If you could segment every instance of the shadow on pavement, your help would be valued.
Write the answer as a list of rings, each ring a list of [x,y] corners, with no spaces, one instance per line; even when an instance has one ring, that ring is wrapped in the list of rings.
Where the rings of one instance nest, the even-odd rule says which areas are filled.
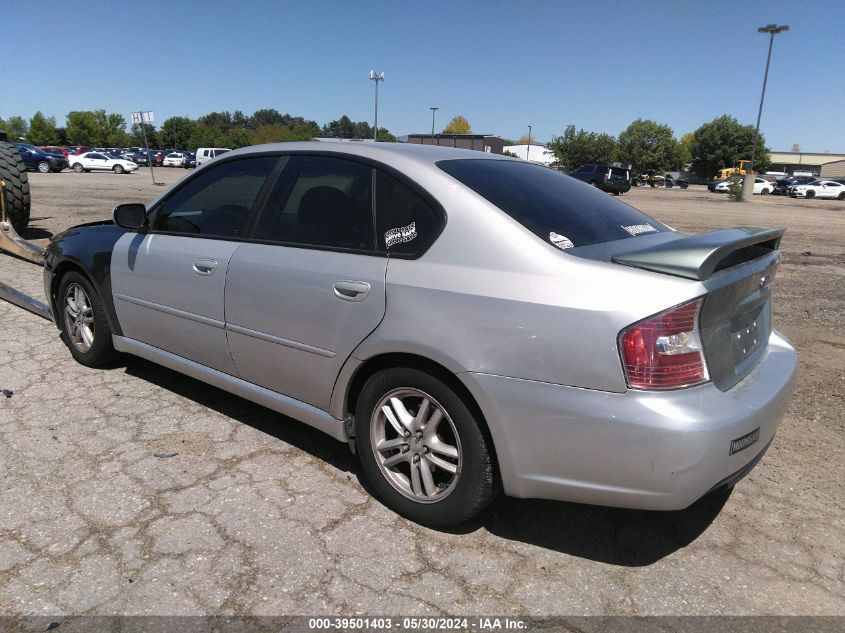
[[[455,534],[468,534],[484,529],[497,536],[578,557],[608,564],[631,567],[647,566],[690,544],[713,522],[731,495],[728,491],[709,494],[685,510],[670,512],[641,511],[553,501],[516,499],[502,496],[480,515],[466,524],[446,531]],[[129,357],[125,366],[126,373],[164,388],[307,452],[340,471],[353,473],[370,495],[374,494],[360,468],[357,457],[351,454],[346,444],[335,441],[320,432],[290,418],[181,374],[141,359]]]

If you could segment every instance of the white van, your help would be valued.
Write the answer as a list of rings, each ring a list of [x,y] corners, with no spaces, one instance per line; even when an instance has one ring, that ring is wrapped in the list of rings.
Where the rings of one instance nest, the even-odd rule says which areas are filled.
[[[196,166],[199,167],[202,163],[231,150],[229,148],[198,148],[196,154]]]

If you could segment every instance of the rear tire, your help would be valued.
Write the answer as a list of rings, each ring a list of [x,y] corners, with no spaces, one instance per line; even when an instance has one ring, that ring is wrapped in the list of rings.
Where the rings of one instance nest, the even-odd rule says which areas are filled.
[[[6,183],[6,199],[5,203],[7,218],[15,230],[19,233],[26,229],[30,218],[31,201],[29,184],[25,166],[16,148],[11,144],[0,142],[0,179]]]
[[[499,483],[492,453],[492,445],[472,411],[448,385],[432,375],[411,368],[390,368],[378,372],[367,380],[358,399],[355,412],[356,446],[364,472],[376,493],[389,508],[414,522],[433,527],[453,525],[467,521],[490,503],[499,492]]]
[[[837,198],[839,200],[845,200],[845,192],[843,192],[839,194]]]
[[[73,166],[73,171],[77,173],[81,173],[85,170],[84,169],[81,164],[82,163],[75,163]]]
[[[768,195],[771,193],[769,189],[767,188],[765,188],[761,190],[761,195]]]
[[[65,273],[60,282],[55,316],[62,332],[61,336],[76,361],[88,367],[101,367],[114,361],[118,354],[112,346],[112,335],[106,315],[104,306],[96,290],[86,277],[76,271]]]

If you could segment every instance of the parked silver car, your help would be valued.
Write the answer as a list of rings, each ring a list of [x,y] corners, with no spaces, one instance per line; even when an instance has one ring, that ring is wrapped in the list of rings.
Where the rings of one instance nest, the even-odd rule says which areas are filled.
[[[45,282],[53,313],[74,358],[87,365],[102,365],[120,351],[141,356],[286,414],[351,445],[376,493],[395,511],[421,523],[435,526],[463,522],[486,506],[502,488],[509,495],[658,510],[682,509],[713,489],[732,486],[764,455],[786,409],[796,370],[796,352],[771,326],[771,295],[783,230],[741,227],[689,237],[568,176],[542,166],[478,152],[398,144],[288,143],[235,150],[201,167],[149,205],[118,205],[112,222],[76,227],[53,239],[48,249]]]

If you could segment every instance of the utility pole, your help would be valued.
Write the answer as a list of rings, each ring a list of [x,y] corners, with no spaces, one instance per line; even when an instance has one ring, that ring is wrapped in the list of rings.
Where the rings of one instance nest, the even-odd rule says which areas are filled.
[[[531,138],[532,126],[528,124],[528,142],[526,152],[526,161],[530,160],[529,159],[529,155],[531,144]]]
[[[439,111],[439,107],[429,107],[432,112],[432,124],[431,133],[432,145],[434,145],[435,125],[435,114],[438,109]]]
[[[374,141],[377,141],[378,129],[377,116],[378,118],[378,82],[384,80],[384,72],[377,72],[371,69],[369,76],[371,80],[375,81],[375,105],[374,128]]]
[[[758,33],[770,33],[770,39],[762,89],[755,130],[755,136],[753,140],[751,160],[748,171],[744,177],[742,193],[742,200],[747,201],[752,199],[755,177],[756,179],[755,167],[756,149],[758,142],[761,117],[767,82],[773,44],[774,35],[789,30],[789,25],[782,25],[771,24],[758,28]]]

